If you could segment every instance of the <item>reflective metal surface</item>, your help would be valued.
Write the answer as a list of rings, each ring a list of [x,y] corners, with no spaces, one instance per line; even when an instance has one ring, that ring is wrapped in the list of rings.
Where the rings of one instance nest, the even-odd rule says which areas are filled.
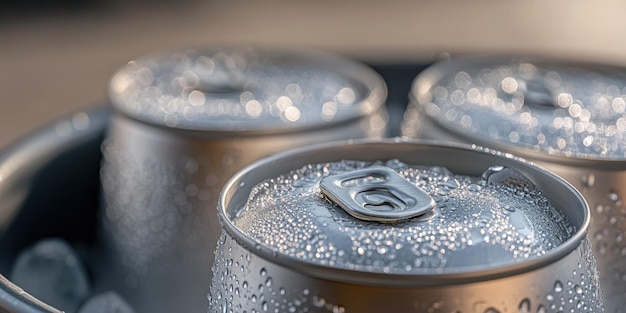
[[[121,292],[137,310],[151,312],[198,311],[206,309],[206,294],[215,245],[220,234],[220,225],[214,210],[221,185],[237,170],[259,158],[293,147],[339,139],[384,136],[386,127],[386,86],[377,74],[362,64],[329,54],[298,50],[278,50],[255,48],[211,48],[174,51],[144,57],[130,63],[119,71],[111,80],[110,93],[117,114],[112,118],[102,149],[104,160],[101,172],[103,193],[102,235],[110,239],[110,261],[118,266],[117,276],[124,277]]]
[[[624,152],[624,91],[626,87],[626,77],[620,68],[594,64],[570,63],[528,58],[476,57],[459,59],[438,64],[425,71],[415,80],[403,127],[403,136],[485,145],[526,157],[543,165],[566,179],[582,192],[591,207],[592,217],[590,235],[598,261],[607,312],[620,312],[625,302],[626,284],[623,279],[626,268],[623,252],[626,248],[626,242],[622,239],[624,231],[624,208],[622,200],[626,195],[623,179],[626,168]]]
[[[0,204],[3,221],[0,240],[2,273],[6,275],[16,254],[22,249],[38,239],[52,235],[66,238],[73,245],[79,244],[88,247],[86,265],[94,275],[92,282],[97,290],[122,289],[137,286],[134,277],[110,270],[111,264],[107,255],[100,252],[101,241],[93,232],[98,218],[96,214],[101,135],[105,124],[110,122],[108,111],[78,113],[53,125],[5,150],[0,157]],[[492,295],[488,300],[477,300],[468,312],[497,312],[499,307],[494,304],[495,299],[511,299],[510,303],[515,303],[521,297],[518,308],[521,312],[543,310],[547,312],[558,311],[560,303],[567,300],[565,294],[578,294],[581,285],[576,286],[576,280],[562,282],[554,271],[547,270],[539,272],[546,280],[553,279],[552,293],[539,295],[539,299],[525,298],[526,294],[514,292],[510,289],[479,287],[474,289]],[[258,267],[258,276],[263,278],[263,292],[256,295],[266,297],[268,310],[272,308],[270,296],[283,293],[290,294],[289,287],[302,288],[302,295],[292,302],[295,307],[304,300],[316,304],[316,308],[340,311],[345,309],[337,299],[314,297],[320,293],[313,291],[316,285],[285,284],[285,290],[270,281],[270,288],[265,285],[269,274],[275,273],[273,263],[267,265],[264,272]],[[602,165],[602,171],[596,170],[580,176],[568,178],[585,186],[593,186],[607,190],[605,206],[591,207],[599,212],[613,209],[622,201],[611,192],[611,187],[625,178],[615,174],[609,163],[593,164],[597,167]],[[4,279],[2,285],[2,309],[12,312],[58,312],[30,296]],[[438,288],[428,288],[417,293],[400,293],[398,297],[408,296],[424,300],[418,311],[435,311],[448,308],[459,301],[425,303],[427,298],[434,299]],[[389,91],[402,85],[393,80],[412,67],[403,65],[395,68],[381,68],[393,84]],[[369,288],[356,290],[369,299],[382,294],[393,300],[399,289],[385,293]],[[403,103],[406,92],[393,92],[394,104]],[[571,160],[570,165],[586,168],[585,160]],[[517,284],[534,283],[533,279],[511,281]],[[388,307],[384,303],[378,307],[380,312],[388,312]],[[463,291],[458,289],[450,298],[459,298]],[[565,267],[578,265],[564,262],[559,264]],[[603,231],[597,238],[605,238],[608,232]],[[182,166],[185,170],[194,168],[193,162],[188,166]],[[206,308],[206,293],[201,297]],[[292,308],[285,303],[285,309],[288,313]],[[268,261],[271,252],[263,253]],[[195,188],[189,187],[190,194],[194,194]],[[581,254],[588,255],[588,251],[581,249]],[[574,274],[581,278],[581,270]],[[164,303],[158,298],[154,303]],[[376,308],[372,301],[370,308]],[[352,284],[345,287],[356,288]],[[579,302],[583,310],[584,302]],[[293,276],[292,271],[286,273]]]
[[[102,215],[98,215],[99,210],[101,147],[106,126],[111,122],[110,108],[106,106],[83,112],[77,112],[43,127],[35,133],[22,139],[0,153],[0,212],[1,216],[0,231],[0,273],[7,278],[11,276],[13,264],[20,253],[37,242],[51,237],[62,238],[80,253],[81,260],[89,273],[89,280],[93,294],[110,295],[109,291],[125,292],[124,301],[132,299],[133,277],[115,270],[115,264],[108,253],[111,249],[103,249],[108,243],[96,232]],[[425,66],[420,64],[380,65],[374,67],[391,83],[392,101],[389,106],[393,115],[392,134],[397,134],[405,97],[412,79]],[[9,312],[59,312],[58,308],[53,308],[7,280],[3,278],[0,287],[1,298],[0,309]],[[206,300],[207,284],[200,300],[203,306],[202,311],[206,311]],[[162,299],[154,299],[154,303],[166,305]]]
[[[583,198],[572,186],[551,173],[510,155],[486,149],[391,140],[329,144],[290,151],[257,162],[238,173],[223,188],[218,211],[225,229],[218,246],[209,301],[209,312],[237,311],[320,312],[433,312],[441,311],[491,313],[524,310],[531,312],[602,312],[603,308],[594,258],[585,237],[589,219],[589,211]],[[498,259],[499,232],[508,222],[520,229],[519,221],[533,219],[531,214],[519,220],[511,215],[504,218],[502,225],[480,224],[481,217],[473,218],[472,209],[484,207],[482,214],[511,212],[495,202],[496,211],[487,209],[480,199],[488,202],[489,186],[526,186],[521,189],[532,192],[534,185],[574,228],[572,233],[546,251],[517,260],[512,258]],[[437,200],[432,215],[391,224],[355,219],[320,196],[320,184],[327,174],[332,182],[337,171],[342,172],[343,187],[354,193],[363,186],[386,183],[377,175],[364,176],[372,164],[374,173],[381,162],[427,191]],[[476,247],[493,252],[484,254],[474,250],[472,240],[457,246],[441,246],[428,255],[427,248],[445,240],[439,236],[457,237],[446,231],[421,234],[419,228],[437,225],[464,225],[458,235],[458,239],[470,234],[475,224],[493,232],[493,244],[476,242]],[[458,214],[446,205],[444,199],[455,194],[454,188],[459,188],[458,195],[465,195],[467,203]],[[447,170],[458,175],[469,175],[486,184],[481,190],[471,179],[459,177],[460,185],[447,178]],[[404,261],[425,260],[430,257],[451,261],[438,263],[423,262],[410,268],[396,265]],[[524,200],[516,204],[519,214],[526,214],[538,206]],[[555,233],[558,227],[541,230],[540,224],[531,224],[537,235]],[[367,234],[363,239],[371,241],[372,247],[364,246],[350,228],[351,222],[355,231]],[[425,167],[426,176],[412,176],[411,165]],[[409,256],[405,254],[412,245],[425,254]],[[537,236],[535,246],[550,242]],[[503,234],[514,237],[516,232],[503,230]],[[358,263],[361,249],[367,256]],[[370,199],[372,203],[386,203],[380,199]],[[494,194],[503,196],[504,188]],[[417,241],[407,242],[414,234]],[[559,220],[554,215],[548,221]],[[385,246],[388,239],[393,245]]]

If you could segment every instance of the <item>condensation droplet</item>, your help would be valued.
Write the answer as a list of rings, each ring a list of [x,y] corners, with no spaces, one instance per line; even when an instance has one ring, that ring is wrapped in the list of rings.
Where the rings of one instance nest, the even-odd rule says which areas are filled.
[[[529,313],[530,311],[530,300],[527,298],[521,301],[519,305],[519,312],[522,313]]]
[[[338,306],[333,306],[332,312],[335,313],[345,313],[346,311],[344,307]]]
[[[579,285],[575,285],[575,292],[578,294],[582,294],[583,292],[583,288]]]
[[[604,211],[604,207],[602,205],[598,205],[595,207],[595,211],[598,213],[602,213]]]
[[[562,284],[561,282],[557,280],[554,285],[554,291],[557,292],[562,292],[563,288]]]
[[[326,300],[322,297],[315,295],[313,298],[313,304],[314,306],[319,308],[324,307],[325,303],[326,305]]]
[[[591,174],[590,174],[582,176],[582,180],[583,186],[586,187],[590,188],[594,186],[595,184],[595,175]]]

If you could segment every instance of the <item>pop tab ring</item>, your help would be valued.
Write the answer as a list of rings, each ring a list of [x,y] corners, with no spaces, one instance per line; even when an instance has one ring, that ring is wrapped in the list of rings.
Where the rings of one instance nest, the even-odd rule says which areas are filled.
[[[434,199],[421,189],[411,184],[392,169],[382,166],[374,166],[369,168],[331,176],[323,178],[320,184],[322,193],[352,216],[361,220],[385,223],[392,223],[422,215],[430,211],[435,205]]]

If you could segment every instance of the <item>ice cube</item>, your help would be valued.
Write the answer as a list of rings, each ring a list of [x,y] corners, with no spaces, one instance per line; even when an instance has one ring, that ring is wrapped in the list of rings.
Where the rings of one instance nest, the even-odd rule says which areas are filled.
[[[89,299],[80,309],[78,313],[134,313],[134,311],[124,300],[121,296],[114,292],[110,291],[105,293],[100,294]]]
[[[67,312],[76,312],[79,306],[88,296],[90,288],[86,272],[79,258],[76,253],[67,242],[61,239],[54,238],[41,240],[34,245],[22,251],[16,259],[10,276],[13,283],[19,286],[32,295],[50,305]]]

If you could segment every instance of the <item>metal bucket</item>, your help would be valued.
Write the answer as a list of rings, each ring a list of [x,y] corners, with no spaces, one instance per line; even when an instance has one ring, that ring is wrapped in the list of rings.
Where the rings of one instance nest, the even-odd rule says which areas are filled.
[[[594,258],[586,238],[589,210],[583,198],[569,183],[549,172],[513,156],[486,149],[389,139],[335,143],[293,150],[256,162],[238,173],[225,185],[220,198],[219,213],[224,229],[218,246],[209,298],[209,312],[473,312],[486,313],[511,312],[603,312]],[[548,241],[544,235],[557,235],[557,229],[570,229],[557,241]],[[540,207],[552,212],[551,220],[533,212]],[[512,206],[502,205],[510,196],[524,200]],[[546,251],[521,250],[545,246]]]
[[[237,170],[257,159],[293,147],[339,139],[378,137],[385,135],[386,121],[385,106],[386,86],[378,74],[362,64],[333,55],[312,51],[245,48],[210,48],[173,51],[140,58],[121,69],[111,80],[110,95],[116,113],[112,120],[102,149],[104,158],[101,174],[103,190],[102,232],[110,241],[111,263],[119,265],[116,277],[126,277],[120,289],[133,306],[148,312],[200,311],[206,308],[206,289],[210,282],[210,266],[221,227],[214,209],[222,184]]]
[[[51,237],[62,237],[75,246],[86,247],[84,253],[96,255],[97,247],[100,243],[94,231],[97,224],[97,214],[99,186],[98,173],[101,155],[99,149],[106,124],[108,123],[111,111],[107,108],[100,108],[86,112],[78,112],[38,131],[0,153],[0,211],[2,215],[0,230],[0,271],[9,278],[16,258],[24,249],[42,238]],[[52,301],[47,297],[36,298],[4,277],[0,276],[0,312],[46,312],[57,313],[62,312],[51,306]],[[84,257],[85,266],[89,272],[96,272],[103,268],[97,257]],[[95,293],[115,287],[94,279],[91,289]],[[60,286],[56,291],[63,290],[65,286]]]
[[[411,102],[404,118],[403,135],[409,137],[478,144],[510,152],[541,164],[566,179],[581,191],[591,208],[590,236],[598,264],[607,312],[623,312],[626,290],[626,242],[623,238],[626,227],[626,210],[622,201],[626,195],[626,167],[624,110],[626,79],[622,68],[595,64],[576,63],[528,58],[488,57],[467,57],[437,64],[422,72],[414,82],[411,94]]]

